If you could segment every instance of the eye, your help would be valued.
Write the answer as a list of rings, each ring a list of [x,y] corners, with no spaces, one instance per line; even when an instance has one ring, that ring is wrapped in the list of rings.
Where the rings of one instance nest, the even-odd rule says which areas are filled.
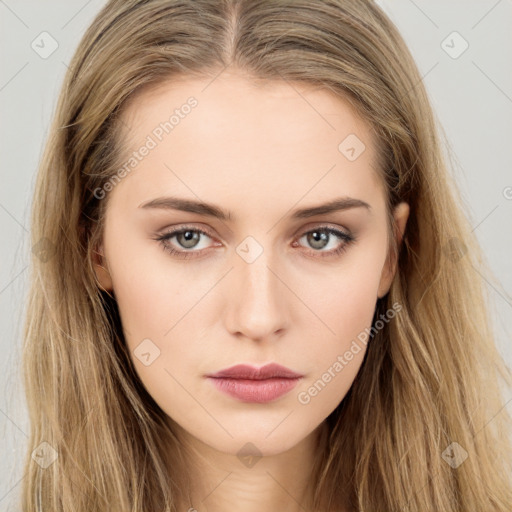
[[[340,254],[347,249],[348,246],[356,240],[354,236],[350,234],[334,228],[326,226],[322,226],[306,232],[299,238],[299,241],[305,237],[307,243],[313,248],[313,253],[320,253],[319,257],[326,257],[335,256]],[[335,247],[330,250],[321,250],[330,245]],[[336,238],[343,241],[342,243],[336,243]],[[297,242],[293,244],[296,246]]]
[[[200,241],[202,237],[213,239],[208,231],[195,227],[183,226],[166,233],[155,238],[161,244],[163,249],[175,257],[183,259],[199,257],[206,247],[201,247]],[[298,240],[305,238],[308,244],[313,248],[308,251],[315,256],[326,257],[332,257],[341,254],[352,243],[357,239],[349,233],[327,226],[321,226],[303,233]],[[331,241],[334,241],[334,247],[330,250],[322,250],[332,244]],[[296,247],[300,244],[296,240],[292,245]],[[176,245],[170,242],[172,239],[176,239]],[[343,241],[336,244],[335,239]],[[217,242],[217,246],[222,245]]]
[[[212,238],[208,232],[202,229],[195,227],[188,227],[186,226],[166,233],[156,238],[156,240],[160,242],[164,250],[179,258],[185,259],[191,257],[195,257],[197,253],[201,252],[200,250],[190,251],[181,249],[202,249],[202,247],[198,247],[198,243],[203,235],[208,238]],[[175,237],[178,245],[178,249],[169,242]]]

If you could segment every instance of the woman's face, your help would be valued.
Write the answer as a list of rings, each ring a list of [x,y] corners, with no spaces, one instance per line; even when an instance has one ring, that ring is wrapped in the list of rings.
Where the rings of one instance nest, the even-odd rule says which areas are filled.
[[[126,155],[127,166],[110,185],[110,196],[101,251],[108,274],[97,265],[99,282],[116,296],[128,348],[140,379],[159,406],[188,434],[216,449],[235,455],[249,441],[264,455],[288,450],[311,434],[345,397],[360,367],[366,348],[362,335],[371,325],[377,299],[387,293],[393,277],[393,265],[387,260],[388,239],[384,193],[376,176],[374,142],[368,129],[347,104],[324,91],[285,82],[257,85],[239,75],[225,73],[212,80],[183,79],[141,94],[130,103],[123,116],[130,153]],[[275,362],[300,375],[299,379],[248,380],[218,379],[206,377],[238,364],[260,367]],[[403,203],[395,215],[402,231],[409,211]],[[351,199],[336,209],[320,206]]]

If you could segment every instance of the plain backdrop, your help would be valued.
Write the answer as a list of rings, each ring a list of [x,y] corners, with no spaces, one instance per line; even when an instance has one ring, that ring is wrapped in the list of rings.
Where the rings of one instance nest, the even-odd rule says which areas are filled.
[[[465,199],[474,231],[483,247],[489,264],[501,284],[488,283],[494,307],[494,320],[499,333],[497,343],[508,364],[512,366],[512,301],[504,294],[512,291],[512,30],[512,0],[384,0],[379,2],[399,28],[416,59],[434,109],[447,137],[447,147],[456,162],[452,170]],[[0,387],[0,511],[17,511],[29,426],[20,374],[20,348],[30,255],[29,218],[34,179],[67,64],[86,28],[104,4],[104,0],[0,0],[0,149],[1,153],[0,220],[1,239],[0,250]],[[507,409],[512,413],[512,396],[509,392]],[[472,278],[482,279],[476,271]]]

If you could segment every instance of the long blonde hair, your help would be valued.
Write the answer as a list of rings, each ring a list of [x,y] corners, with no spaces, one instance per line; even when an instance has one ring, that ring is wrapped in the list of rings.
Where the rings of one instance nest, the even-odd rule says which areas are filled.
[[[23,374],[31,427],[22,493],[23,511],[174,511],[187,497],[186,459],[166,416],[141,384],[127,351],[115,300],[100,289],[93,267],[93,251],[101,239],[107,198],[101,201],[93,194],[118,171],[124,142],[119,116],[127,99],[147,86],[170,81],[179,76],[214,77],[229,65],[256,79],[298,81],[321,87],[350,102],[377,135],[381,177],[386,188],[389,226],[393,229],[392,208],[402,200],[412,207],[402,246],[390,245],[398,257],[398,270],[389,293],[377,302],[375,319],[399,302],[402,311],[371,338],[363,364],[347,396],[325,421],[328,428],[314,470],[314,509],[322,512],[342,510],[424,512],[428,511],[509,512],[512,508],[510,417],[506,412],[500,383],[512,386],[510,372],[496,349],[483,277],[493,281],[442,153],[437,125],[420,74],[400,34],[382,10],[369,0],[112,0],[106,4],[85,33],[69,66],[39,169],[33,202],[31,242],[45,248],[33,256],[23,351]],[[457,467],[449,461],[466,457]]]

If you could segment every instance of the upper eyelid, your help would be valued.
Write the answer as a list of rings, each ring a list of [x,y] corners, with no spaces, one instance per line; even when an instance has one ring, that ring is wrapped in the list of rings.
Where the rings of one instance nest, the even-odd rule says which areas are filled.
[[[312,231],[316,229],[323,229],[337,231],[341,232],[347,235],[351,235],[353,233],[350,229],[333,224],[328,222],[324,222],[318,221],[318,222],[309,224],[305,228],[304,226],[296,230],[293,235],[295,237],[301,234],[301,236]]]
[[[193,231],[198,232],[207,236],[214,240],[218,237],[213,236],[207,229],[200,227],[195,227],[186,225],[182,227],[173,228],[162,232],[162,236],[170,238],[186,231]]]

